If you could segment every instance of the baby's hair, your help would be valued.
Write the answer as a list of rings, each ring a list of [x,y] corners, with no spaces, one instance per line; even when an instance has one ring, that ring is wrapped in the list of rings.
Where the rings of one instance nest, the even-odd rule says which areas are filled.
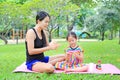
[[[75,32],[69,32],[67,35],[66,40],[68,40],[68,37],[72,36],[73,37],[76,39],[77,39],[77,36]]]

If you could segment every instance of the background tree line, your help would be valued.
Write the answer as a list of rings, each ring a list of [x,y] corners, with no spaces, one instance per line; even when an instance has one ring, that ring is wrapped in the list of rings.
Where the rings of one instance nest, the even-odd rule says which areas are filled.
[[[51,42],[51,38],[55,35],[58,37],[60,36],[59,32],[67,32],[71,31],[74,27],[75,26],[77,26],[78,29],[82,29],[86,27],[89,31],[92,36],[96,36],[96,38],[103,40],[106,38],[112,39],[117,37],[116,33],[117,34],[119,31],[119,45],[120,43],[120,21],[119,23],[120,15],[120,1],[118,0],[95,0],[12,0],[1,0],[0,3],[0,38],[5,41],[6,45],[7,43],[7,39],[6,37],[10,30],[14,28],[19,29],[27,30],[27,29],[32,27],[36,24],[35,21],[35,16],[37,12],[38,11],[43,10],[48,12],[51,16],[51,20],[49,26],[47,30],[49,34],[49,38]],[[108,36],[110,37],[105,37]]]

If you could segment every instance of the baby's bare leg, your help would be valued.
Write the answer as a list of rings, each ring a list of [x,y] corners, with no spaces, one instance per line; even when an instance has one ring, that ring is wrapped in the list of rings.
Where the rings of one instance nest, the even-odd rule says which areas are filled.
[[[81,66],[83,67],[79,67],[72,69],[70,68],[65,70],[65,72],[86,72],[88,70],[88,66]]]
[[[65,59],[65,55],[63,54],[64,55],[60,55],[52,56],[50,57],[49,62],[50,64],[54,65],[58,62],[64,61]]]

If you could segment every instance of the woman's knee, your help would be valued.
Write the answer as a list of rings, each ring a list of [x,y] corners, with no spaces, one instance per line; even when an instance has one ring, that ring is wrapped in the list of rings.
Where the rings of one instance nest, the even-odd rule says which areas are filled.
[[[51,64],[47,63],[35,63],[37,64],[33,65],[32,70],[34,71],[43,73],[44,72],[54,72],[54,68]]]
[[[54,66],[52,64],[48,64],[46,67],[45,72],[54,72]]]

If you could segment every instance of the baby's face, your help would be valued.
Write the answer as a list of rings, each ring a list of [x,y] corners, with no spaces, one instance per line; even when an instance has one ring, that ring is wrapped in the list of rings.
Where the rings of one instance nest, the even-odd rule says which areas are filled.
[[[71,36],[68,37],[68,42],[71,47],[75,47],[77,42],[77,39]]]

